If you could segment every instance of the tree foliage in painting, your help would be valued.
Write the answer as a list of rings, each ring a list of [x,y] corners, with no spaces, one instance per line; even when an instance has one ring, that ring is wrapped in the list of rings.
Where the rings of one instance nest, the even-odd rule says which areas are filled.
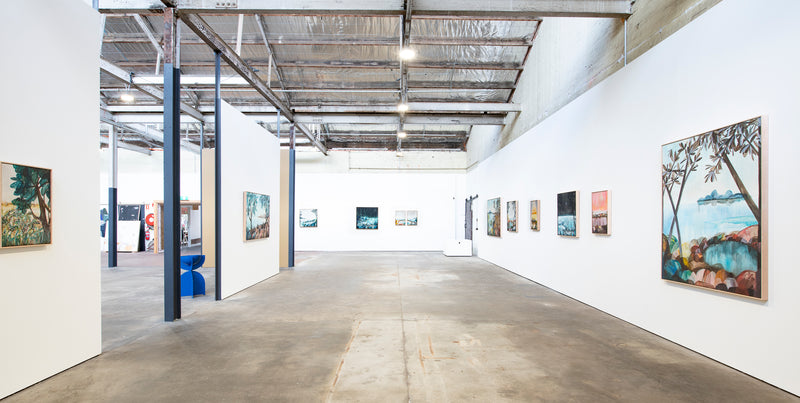
[[[691,139],[679,143],[677,150],[670,150],[667,156],[667,160],[662,166],[662,180],[663,182],[662,193],[665,192],[669,200],[671,208],[673,212],[673,218],[667,235],[670,243],[677,242],[678,248],[681,248],[682,242],[677,214],[682,198],[685,185],[690,173],[697,170],[699,161],[701,160],[700,151],[700,141],[696,139]],[[677,196],[673,196],[673,189],[678,186],[678,192]],[[677,239],[673,238],[673,230],[677,231]]]
[[[14,197],[11,202],[15,209],[6,212],[2,217],[3,235],[3,246],[15,246],[39,244],[46,244],[50,242],[51,230],[50,181],[50,170],[18,165],[12,165],[14,172],[9,186]]]
[[[710,151],[711,164],[706,165],[705,182],[714,182],[723,170],[723,163],[736,184],[746,203],[757,221],[761,223],[760,208],[744,184],[738,173],[730,161],[729,156],[737,153],[752,160],[760,157],[761,147],[761,118],[759,117],[735,125],[705,133],[699,137],[699,141],[702,146]]]

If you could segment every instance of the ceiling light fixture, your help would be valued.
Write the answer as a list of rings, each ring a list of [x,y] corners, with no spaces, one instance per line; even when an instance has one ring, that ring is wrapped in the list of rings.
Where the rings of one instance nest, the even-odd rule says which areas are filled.
[[[124,102],[129,103],[133,102],[135,99],[135,97],[131,94],[127,92],[125,92],[120,95],[120,100]]]
[[[401,104],[398,104],[397,108],[399,112],[405,112],[409,110],[409,108],[408,104],[404,103],[399,103]]]
[[[408,60],[413,59],[416,55],[416,53],[414,49],[406,47],[407,48],[403,48],[399,51],[399,55],[400,59],[404,60]]]
[[[398,131],[397,133],[397,137],[402,139],[407,137],[407,133],[403,131]]]

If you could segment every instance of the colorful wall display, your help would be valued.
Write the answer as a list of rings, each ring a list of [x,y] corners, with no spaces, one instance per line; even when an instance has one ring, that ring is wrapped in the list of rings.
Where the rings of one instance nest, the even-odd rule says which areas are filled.
[[[540,227],[539,226],[539,210],[540,200],[532,200],[530,203],[530,226],[531,230],[535,231],[539,231]]]
[[[395,226],[418,226],[418,210],[397,210],[395,213]]]
[[[500,198],[495,198],[487,200],[487,233],[489,236],[493,236],[500,237],[501,220],[500,203]]]
[[[22,247],[51,244],[52,231],[51,180],[51,170],[47,169],[2,162],[0,166],[0,231],[2,235],[1,247]]]
[[[299,226],[302,228],[316,228],[318,224],[317,217],[318,217],[317,213],[317,209],[299,209]]]
[[[570,237],[579,237],[579,191],[571,191],[569,192],[559,193],[557,196],[557,234],[561,236]]]
[[[510,232],[517,232],[517,225],[518,221],[517,214],[518,210],[517,201],[508,201],[507,204],[507,230]]]
[[[607,189],[602,191],[592,192],[592,233],[600,235],[610,235],[610,193]]]
[[[378,229],[378,207],[356,207],[356,229]]]
[[[662,278],[666,280],[743,296],[766,300],[767,269],[763,259],[766,247],[762,208],[766,196],[762,186],[766,181],[762,171],[762,117],[757,117],[662,146]]]
[[[270,230],[270,196],[246,191],[244,193],[245,241],[268,238]]]

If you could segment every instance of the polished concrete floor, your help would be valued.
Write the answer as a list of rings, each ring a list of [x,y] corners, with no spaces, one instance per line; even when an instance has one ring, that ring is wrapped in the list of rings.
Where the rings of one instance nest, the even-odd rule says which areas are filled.
[[[438,253],[300,253],[295,267],[221,302],[197,299],[186,302],[182,320],[172,323],[152,321],[144,327],[108,317],[144,315],[161,318],[161,307],[149,314],[136,307],[139,296],[127,294],[110,309],[104,290],[104,326],[130,326],[132,337],[116,337],[103,354],[12,396],[7,401],[150,402],[230,401],[343,402],[553,401],[574,402],[728,402],[800,401],[794,396],[476,258],[447,258]],[[114,280],[118,288],[144,290],[142,275],[115,276],[104,268],[103,287]]]

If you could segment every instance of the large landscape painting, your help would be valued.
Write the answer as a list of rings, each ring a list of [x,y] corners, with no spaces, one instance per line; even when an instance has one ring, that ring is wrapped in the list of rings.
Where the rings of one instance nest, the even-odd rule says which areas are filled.
[[[270,226],[270,197],[266,195],[244,191],[245,207],[245,241],[265,238],[269,238]]]
[[[758,117],[662,146],[662,260],[661,273],[662,279],[759,299],[766,299],[766,268],[762,262],[765,246],[762,230],[763,183],[767,180],[762,175],[762,119]]]
[[[500,198],[496,198],[492,199],[489,199],[487,203],[487,234],[490,236],[494,236],[499,237],[501,229],[501,207]]]
[[[51,170],[16,164],[6,163],[0,163],[0,232],[2,232],[2,247],[16,247],[42,245],[51,243],[51,224],[52,220],[51,203]]]

